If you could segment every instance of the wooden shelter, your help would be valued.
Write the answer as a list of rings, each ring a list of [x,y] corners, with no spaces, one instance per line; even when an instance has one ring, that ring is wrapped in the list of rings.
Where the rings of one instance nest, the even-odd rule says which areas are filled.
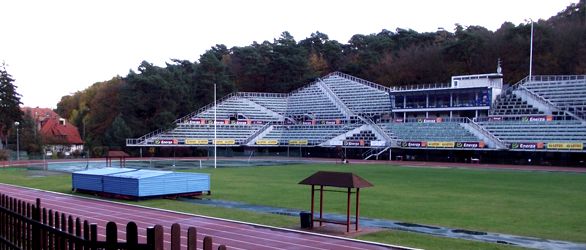
[[[112,165],[112,159],[119,159],[120,163],[120,167],[122,167],[126,166],[126,158],[130,157],[128,156],[130,155],[123,151],[108,151],[106,158],[107,167],[111,167]]]
[[[350,232],[350,225],[355,224],[355,230],[359,231],[359,194],[360,188],[372,187],[373,185],[369,182],[353,173],[343,172],[337,172],[319,171],[298,183],[300,184],[307,185],[311,185],[311,226],[313,226],[314,221],[318,221],[321,227],[323,222],[346,225],[346,232]],[[323,187],[328,187],[345,188],[347,193],[347,207],[346,220],[345,222],[329,220],[323,218],[323,191],[340,192],[345,192],[338,190],[327,190]],[[356,193],[355,210],[355,221],[352,223],[350,219],[350,214],[351,194]],[[314,218],[314,198],[316,190],[320,192],[319,207],[319,218]],[[352,192],[355,187],[356,191]],[[319,185],[319,189],[315,188]]]

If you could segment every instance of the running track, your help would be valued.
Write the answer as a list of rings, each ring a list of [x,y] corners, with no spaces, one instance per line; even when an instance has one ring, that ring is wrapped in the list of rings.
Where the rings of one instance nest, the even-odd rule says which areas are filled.
[[[105,226],[108,221],[115,221],[122,232],[129,220],[138,223],[139,233],[143,237],[138,241],[145,242],[146,228],[158,224],[164,226],[166,248],[169,248],[170,228],[173,223],[180,223],[182,230],[182,235],[186,235],[187,228],[192,226],[198,229],[198,246],[202,245],[203,236],[212,236],[215,249],[222,243],[229,249],[334,249],[339,250],[386,249],[411,249],[401,247],[328,236],[243,223],[187,214],[141,207],[106,201],[13,186],[0,183],[0,193],[33,203],[36,198],[41,198],[41,207],[57,210],[89,222],[98,224],[99,237],[104,238]],[[121,241],[125,238],[125,233],[118,233]],[[185,248],[186,238],[182,236],[182,244]]]

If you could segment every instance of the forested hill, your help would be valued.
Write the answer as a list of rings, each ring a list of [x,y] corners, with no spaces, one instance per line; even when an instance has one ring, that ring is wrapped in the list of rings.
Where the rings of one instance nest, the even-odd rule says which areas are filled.
[[[408,29],[383,30],[379,33],[366,35],[357,34],[345,43],[329,39],[327,34],[317,32],[298,42],[286,31],[273,41],[255,42],[247,46],[228,48],[221,44],[214,46],[194,61],[179,59],[170,60],[163,68],[144,61],[139,65],[137,71],[130,71],[128,75],[97,83],[71,96],[64,96],[58,104],[57,112],[81,128],[85,124],[89,146],[124,145],[124,138],[138,136],[168,125],[177,118],[187,114],[212,101],[213,84],[218,83],[218,97],[237,91],[287,92],[308,83],[313,79],[333,71],[340,71],[388,86],[394,85],[441,82],[447,82],[452,75],[496,72],[497,59],[501,59],[506,82],[513,83],[528,75],[530,24],[517,25],[506,22],[495,32],[479,26],[464,27],[456,24],[453,32],[445,30],[423,33]],[[585,0],[574,4],[547,20],[539,20],[535,25],[533,74],[586,74],[586,20]]]

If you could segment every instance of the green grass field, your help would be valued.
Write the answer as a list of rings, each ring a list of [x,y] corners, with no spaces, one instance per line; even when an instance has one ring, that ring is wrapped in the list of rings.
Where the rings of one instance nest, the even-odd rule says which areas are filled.
[[[467,169],[435,168],[415,168],[378,165],[330,165],[298,165],[290,166],[204,169],[200,171],[211,173],[213,195],[209,198],[238,201],[254,204],[303,209],[309,209],[310,187],[296,184],[301,180],[318,170],[341,171],[352,171],[371,182],[376,186],[361,191],[361,216],[459,228],[582,242],[586,241],[586,174]],[[143,205],[271,225],[289,227],[297,227],[298,219],[293,217],[261,214],[237,210],[197,205],[171,200],[151,200],[138,202]],[[512,247],[494,244],[442,238],[407,232],[387,231],[361,236],[361,239],[432,249],[513,249]],[[70,189],[70,175],[59,175],[44,177],[29,177],[24,170],[4,169],[0,173],[0,182],[22,185],[68,193]],[[325,213],[344,213],[345,193],[327,193],[325,199]]]
[[[301,180],[318,170],[341,171],[351,171],[370,181],[375,187],[361,190],[361,215],[366,217],[381,218],[418,223],[531,236],[546,238],[586,242],[586,180],[586,174],[511,171],[395,167],[379,165],[296,165],[298,166],[216,169],[205,170],[212,174],[213,198],[239,201],[256,204],[304,209],[309,209],[310,187],[296,184]],[[345,209],[345,194],[328,193],[326,197],[326,211],[344,214]]]

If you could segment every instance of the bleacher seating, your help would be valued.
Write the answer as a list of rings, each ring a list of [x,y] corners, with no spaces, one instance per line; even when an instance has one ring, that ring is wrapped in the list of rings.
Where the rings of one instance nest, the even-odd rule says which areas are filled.
[[[388,133],[392,133],[397,136],[399,140],[410,141],[453,141],[468,142],[479,141],[479,139],[464,128],[459,123],[453,122],[430,123],[409,122],[405,123],[383,123],[379,125]]]
[[[217,112],[216,116],[218,120],[224,119],[228,119],[236,114],[241,115],[249,119],[253,120],[274,121],[279,120],[279,117],[270,115],[266,112],[264,112],[252,103],[248,99],[237,96],[233,96],[217,104]],[[214,110],[213,106],[206,110],[201,113],[196,115],[195,118],[214,119]]]
[[[358,133],[356,133],[350,136],[346,137],[346,140],[362,140],[369,141],[378,140],[378,139],[375,133],[370,130],[363,130]]]
[[[312,84],[292,93],[291,93],[288,99],[287,116],[294,117],[301,117],[304,115],[309,114],[315,117],[315,119],[342,119],[346,118],[344,115],[317,85],[318,84]]]
[[[390,99],[387,92],[380,90],[338,75],[330,75],[322,80],[350,110],[358,114],[372,114],[387,113],[391,112],[390,105]]]
[[[493,121],[481,122],[479,124],[503,141],[508,142],[586,142],[586,125],[581,124],[581,122],[573,120],[564,121],[563,119],[558,121]]]
[[[460,124],[464,120],[452,119],[437,119],[442,122],[424,122],[432,119],[421,119],[422,122],[412,122],[410,117],[402,122],[387,115],[392,112],[387,88],[376,84],[341,73],[335,72],[317,81],[287,94],[271,93],[234,93],[219,101],[217,107],[217,120],[238,124],[217,124],[217,138],[229,141],[234,140],[234,145],[275,145],[275,139],[278,145],[317,146],[334,138],[346,141],[376,141],[387,140],[396,141],[477,142],[482,140],[476,134],[487,140],[495,141],[489,146],[495,148],[504,148],[503,143],[541,142],[567,142],[586,143],[586,124],[579,120],[580,116],[579,112],[586,113],[586,76],[572,76],[534,77],[529,81],[503,91],[491,105],[488,118],[481,115],[480,120],[490,120],[476,123],[482,127]],[[152,144],[157,140],[170,140],[179,144],[202,144],[207,141],[210,146],[213,138],[214,125],[208,123],[214,118],[214,110],[212,105],[207,105],[199,113],[177,120],[175,128],[167,131],[159,130],[135,140],[136,144]],[[554,110],[547,114],[526,102],[519,95],[518,88],[524,88],[540,96],[566,111],[572,111],[575,115],[569,115],[564,111]],[[444,92],[426,99],[411,96],[406,106],[430,104],[426,108],[449,108],[452,97]],[[454,98],[452,108],[459,108],[477,105],[471,102],[477,99],[475,91]],[[344,134],[366,124],[372,127],[349,135]],[[430,118],[434,115],[445,118],[445,114],[436,114],[429,112]],[[543,118],[549,121],[534,121],[533,117]],[[186,139],[194,139],[193,143],[186,143]],[[397,102],[403,106],[404,99]],[[474,134],[467,130],[478,130]],[[397,144],[386,142],[388,146]],[[377,123],[383,119],[387,122]],[[266,140],[257,144],[258,140]]]
[[[175,139],[182,141],[185,139],[203,139],[214,140],[214,124],[181,124],[176,128],[163,133],[152,139]],[[236,144],[242,144],[245,140],[262,127],[262,125],[250,125],[228,124],[216,124],[216,134],[217,139],[232,139],[236,141]]]
[[[324,125],[321,124],[317,125],[274,125],[272,130],[261,139],[269,139],[278,140],[280,145],[287,145],[290,140],[307,140],[309,145],[318,145],[336,136],[358,127],[358,124],[342,124]]]
[[[524,83],[523,86],[527,89],[549,101],[564,110],[575,112],[586,113],[586,76],[534,76],[532,80]]]
[[[544,114],[544,113],[531,105],[527,104],[527,102],[522,100],[520,97],[516,96],[511,90],[506,91],[498,97],[494,103],[492,108],[490,112],[491,115],[500,116],[530,115],[533,114]]]
[[[265,95],[254,95],[246,96],[247,99],[260,105],[279,114],[284,115],[286,114],[287,110],[287,96],[285,95],[274,95],[272,96],[267,94]]]

